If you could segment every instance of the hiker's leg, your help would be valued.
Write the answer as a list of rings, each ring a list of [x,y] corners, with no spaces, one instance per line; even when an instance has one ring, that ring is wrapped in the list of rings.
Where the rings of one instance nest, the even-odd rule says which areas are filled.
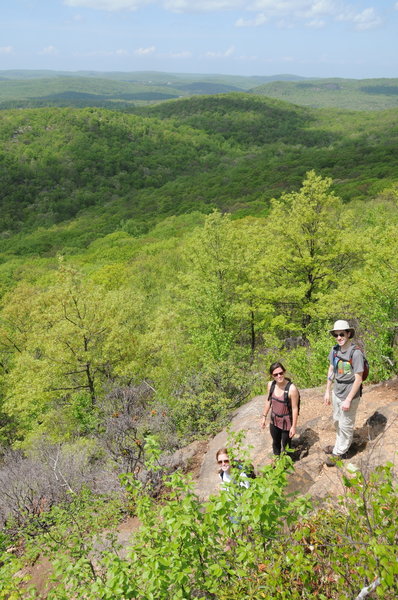
[[[342,401],[336,396],[334,392],[332,392],[332,400],[333,416],[333,420],[336,433],[336,437],[335,444],[332,451],[332,454],[337,454],[336,449],[338,445],[338,440],[340,436],[340,416],[342,411],[341,406]]]
[[[336,441],[333,453],[338,455],[342,455],[346,453],[350,447],[353,439],[354,430],[356,414],[359,403],[360,397],[357,397],[352,400],[349,411],[344,411],[340,409],[339,424],[338,434],[336,438]]]
[[[285,451],[285,449],[290,447],[290,443],[289,430],[282,430],[281,439],[281,443],[282,451]]]
[[[276,455],[280,455],[281,451],[281,446],[282,430],[270,423],[270,431],[272,439],[272,444],[273,454]]]

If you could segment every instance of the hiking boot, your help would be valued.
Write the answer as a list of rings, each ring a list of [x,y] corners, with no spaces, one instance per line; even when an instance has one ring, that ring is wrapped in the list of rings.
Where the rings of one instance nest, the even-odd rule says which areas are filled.
[[[329,455],[325,461],[325,465],[329,467],[334,467],[339,460],[343,460],[344,458],[348,458],[347,453],[348,452],[344,452],[344,454],[333,454],[333,451],[330,457]]]
[[[323,448],[324,453],[327,454],[333,454],[333,450],[334,446],[332,445],[327,445],[327,446]]]
[[[328,456],[325,462],[326,466],[330,467],[335,466],[338,461],[343,459],[346,458],[346,454],[341,455],[337,455],[332,453],[330,456]]]
[[[325,463],[326,466],[331,467],[335,466],[337,459],[338,461],[338,456],[332,454],[326,458]]]

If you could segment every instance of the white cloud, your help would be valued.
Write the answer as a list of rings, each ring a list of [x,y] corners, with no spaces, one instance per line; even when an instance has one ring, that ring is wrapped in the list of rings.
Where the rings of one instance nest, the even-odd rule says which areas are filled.
[[[154,54],[156,50],[156,47],[154,46],[149,46],[151,47],[143,48],[139,48],[134,51],[134,54],[140,56],[148,56]]]
[[[241,18],[236,21],[235,25],[238,27],[255,27],[260,26],[264,24],[269,20],[263,13],[260,13],[256,15],[254,19],[245,19]]]
[[[326,24],[325,20],[321,19],[315,19],[311,21],[307,21],[306,26],[310,28],[317,29],[323,28]]]
[[[83,58],[92,57],[111,57],[118,56],[116,57],[124,56],[128,56],[129,54],[126,50],[122,49],[116,49],[118,50],[106,51],[95,51],[80,53],[82,52],[75,52],[74,55],[76,57],[85,57]]]
[[[83,25],[86,23],[86,19],[81,15],[79,14],[75,14],[73,15],[72,15],[67,19],[64,22],[66,26],[71,26],[75,27],[76,26]]]
[[[168,54],[162,55],[162,57],[170,58],[175,59],[183,59],[192,58],[192,53],[189,51],[181,51],[179,52],[172,52]]]
[[[335,13],[336,9],[340,3],[336,3],[335,1],[331,0],[320,0],[308,3],[309,5],[306,11],[308,16],[314,16],[331,14],[331,15]]]
[[[328,21],[344,22],[351,22],[355,28],[361,30],[373,28],[382,24],[382,20],[374,8],[367,8],[359,12],[349,3],[342,0],[287,0],[283,1],[269,0],[254,0],[246,6],[247,10],[259,11],[256,17],[252,19],[240,19],[236,22],[236,26],[258,26],[276,18],[280,27],[290,27],[302,23],[309,27],[324,27]]]
[[[0,47],[0,54],[11,54],[13,51],[13,47],[11,46],[6,46],[4,47]]]
[[[75,7],[82,7],[95,9],[102,10],[112,11],[127,10],[135,10],[143,6],[153,3],[153,0],[64,0],[64,4],[68,6]]]
[[[151,4],[160,6],[166,10],[179,13],[196,12],[209,12],[233,10],[240,10],[255,13],[253,17],[241,18],[237,19],[235,25],[239,27],[257,27],[263,25],[272,20],[276,20],[277,26],[290,27],[302,23],[309,27],[320,27],[326,25],[327,21],[346,22],[351,23],[358,31],[378,27],[382,22],[375,8],[369,7],[359,11],[347,0],[188,0],[63,0],[67,6],[76,7],[83,7],[108,11],[135,10]],[[398,10],[398,1],[394,6]]]
[[[40,55],[49,55],[56,56],[58,53],[58,51],[56,47],[51,45],[44,48],[40,51],[39,52]]]
[[[217,52],[209,51],[204,54],[208,58],[226,58],[230,57],[234,54],[235,50],[235,46],[231,46],[226,50],[221,52]]]
[[[382,19],[378,16],[373,8],[367,8],[360,13],[353,15],[351,19],[350,19],[354,25],[358,30],[365,30],[374,28],[380,26],[382,23]]]
[[[162,4],[167,9],[176,12],[211,12],[223,10],[230,10],[244,7],[245,3],[241,0],[163,0]]]
[[[113,11],[126,10],[136,10],[150,4],[157,4],[170,11],[179,13],[194,12],[210,12],[243,8],[246,6],[244,0],[64,0],[65,5],[73,7],[83,7],[101,10]]]

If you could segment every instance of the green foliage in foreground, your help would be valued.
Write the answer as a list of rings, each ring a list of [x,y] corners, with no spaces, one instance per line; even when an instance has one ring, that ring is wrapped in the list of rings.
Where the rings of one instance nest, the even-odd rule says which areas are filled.
[[[376,581],[376,595],[385,600],[394,600],[398,591],[398,536],[395,518],[398,505],[397,489],[391,463],[366,475],[349,466],[341,471],[346,493],[337,500],[315,508],[307,498],[288,496],[286,487],[292,464],[288,455],[263,468],[247,490],[239,484],[239,476],[217,495],[202,503],[194,492],[192,482],[177,472],[164,480],[165,492],[161,502],[153,500],[145,489],[130,475],[124,476],[124,483],[141,525],[133,535],[127,554],[121,556],[113,535],[98,535],[102,526],[110,526],[110,510],[91,497],[77,498],[64,508],[58,507],[31,525],[25,536],[30,536],[22,563],[41,554],[48,555],[53,566],[52,586],[47,596],[48,600],[66,600],[75,596],[87,600],[178,600],[233,600],[267,598],[282,600],[316,599],[333,600],[356,597],[364,587]],[[11,575],[13,562],[4,552],[1,570],[3,587],[0,598],[33,598],[35,592],[25,584],[16,591],[21,582]],[[151,441],[152,468],[156,469],[157,447]]]

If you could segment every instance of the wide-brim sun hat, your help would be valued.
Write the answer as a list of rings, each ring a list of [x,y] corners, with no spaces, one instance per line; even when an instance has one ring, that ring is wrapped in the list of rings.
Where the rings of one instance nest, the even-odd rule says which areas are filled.
[[[350,326],[347,320],[337,320],[334,324],[334,325],[333,329],[329,330],[329,334],[333,335],[335,331],[347,331],[351,332],[352,336],[352,338],[355,334],[355,329],[351,327]]]

